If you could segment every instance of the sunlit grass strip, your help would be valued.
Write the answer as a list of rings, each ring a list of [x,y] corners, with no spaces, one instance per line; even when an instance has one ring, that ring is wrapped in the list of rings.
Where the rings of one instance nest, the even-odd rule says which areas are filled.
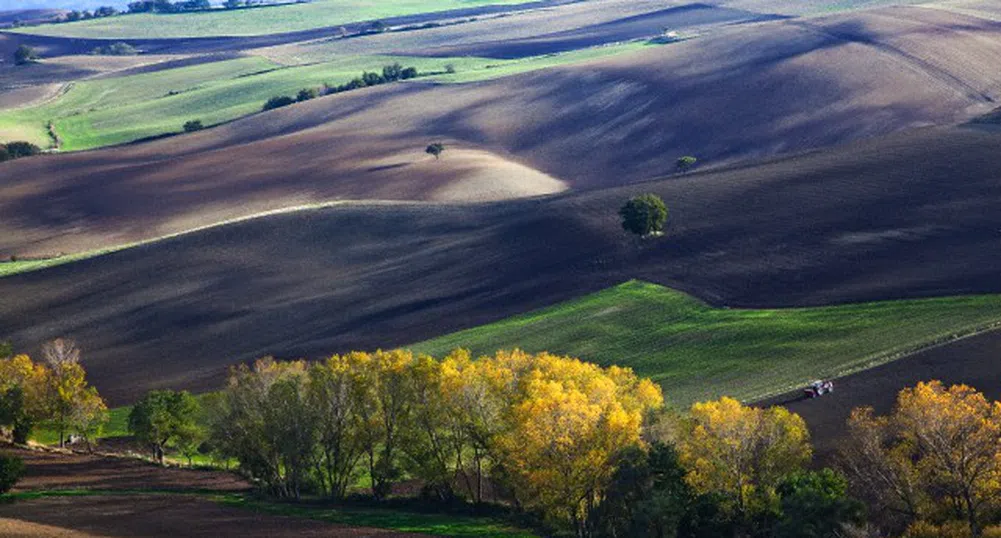
[[[413,345],[414,350],[439,355],[457,347],[471,348],[475,354],[491,353],[497,349],[518,347],[530,352],[545,350],[574,356],[603,365],[629,366],[661,384],[669,401],[679,407],[728,394],[746,401],[755,401],[805,385],[812,379],[837,377],[883,364],[923,349],[1001,326],[1001,295],[991,295],[891,301],[819,307],[779,309],[716,309],[686,294],[657,285],[635,281],[550,308]]]

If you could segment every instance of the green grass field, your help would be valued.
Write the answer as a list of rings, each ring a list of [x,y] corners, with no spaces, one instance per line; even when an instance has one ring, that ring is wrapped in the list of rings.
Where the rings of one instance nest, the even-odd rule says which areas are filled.
[[[20,32],[48,36],[109,39],[170,38],[223,36],[252,36],[301,31],[383,18],[493,5],[524,3],[528,0],[316,0],[307,3],[250,9],[173,14],[137,14],[70,23],[47,25],[19,29]]]
[[[450,514],[421,513],[387,509],[350,507],[284,503],[272,502],[239,495],[228,495],[217,498],[223,505],[239,507],[269,514],[310,519],[345,525],[378,528],[440,536],[460,538],[486,537],[507,538],[532,538],[537,536],[530,532],[515,528],[503,521],[487,517],[478,517]]]
[[[106,424],[101,436],[102,438],[106,438],[128,436],[128,417],[131,412],[132,406],[125,406],[109,409],[109,422]],[[31,436],[32,440],[38,443],[49,445],[57,445],[59,441],[58,432],[44,428],[36,428]]]
[[[627,366],[661,384],[669,402],[678,406],[727,394],[749,402],[793,389],[817,378],[835,377],[886,362],[921,347],[1001,321],[1001,295],[879,302],[815,308],[751,310],[713,308],[686,294],[649,283],[632,282],[547,309],[410,346],[415,350],[440,356],[457,347],[471,348],[477,355],[516,347],[534,352],[543,350],[570,355],[601,364]]]
[[[637,42],[518,60],[501,60],[473,57],[451,58],[433,58],[398,56],[354,56],[306,66],[284,67],[260,57],[251,57],[116,78],[87,80],[74,83],[58,98],[38,106],[0,112],[0,133],[14,133],[43,147],[52,146],[46,125],[52,121],[62,142],[61,151],[93,149],[181,131],[184,122],[197,119],[210,126],[259,112],[265,101],[275,95],[294,95],[301,88],[343,84],[358,76],[364,71],[380,71],[384,65],[398,62],[406,66],[415,66],[423,73],[441,73],[424,79],[440,82],[472,82],[638,50],[649,45]],[[456,74],[444,74],[446,64],[454,66]]]

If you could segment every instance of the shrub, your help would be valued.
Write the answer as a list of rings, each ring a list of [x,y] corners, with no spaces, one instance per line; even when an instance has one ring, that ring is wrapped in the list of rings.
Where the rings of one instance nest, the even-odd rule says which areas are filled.
[[[42,151],[38,146],[28,142],[18,141],[7,143],[5,150],[9,157],[9,159],[14,159],[37,155]]]
[[[450,63],[445,65],[445,72],[449,74],[453,74],[456,73],[456,69],[454,65]]]
[[[425,151],[427,153],[434,156],[437,161],[440,157],[440,156],[445,150],[445,145],[439,142],[428,145]]]
[[[0,454],[0,495],[10,491],[23,475],[24,469],[24,465],[22,460],[16,456]]]
[[[302,102],[310,100],[318,97],[319,93],[315,88],[307,88],[299,91],[296,99],[298,102]]]
[[[193,120],[186,122],[183,126],[184,132],[192,132],[199,131],[204,129],[203,123],[199,120]]]
[[[697,158],[693,156],[684,156],[679,158],[676,162],[676,167],[679,171],[683,172],[688,170],[694,166],[697,162]]]
[[[400,80],[402,77],[403,68],[401,64],[397,63],[393,63],[395,64],[385,66],[383,67],[382,74],[383,79],[387,82],[391,82],[393,81]]]
[[[622,227],[627,231],[641,236],[645,236],[662,232],[667,218],[667,209],[661,198],[653,194],[644,194],[628,201],[619,211],[622,221]]]
[[[361,79],[365,84],[367,86],[373,86],[382,84],[386,82],[386,81],[382,76],[377,73],[371,72],[364,72]]]
[[[288,96],[276,96],[271,98],[267,101],[263,107],[263,111],[267,111],[287,106],[296,103],[294,99]]]
[[[40,57],[37,51],[33,48],[26,45],[20,45],[16,50],[14,56],[16,66],[17,65],[24,65],[32,63],[38,60]]]
[[[5,145],[0,144],[0,163],[7,161],[12,159],[12,158]]]
[[[403,69],[401,73],[401,79],[404,80],[412,79],[418,77],[419,73],[416,67],[408,67]]]
[[[118,42],[111,44],[97,47],[93,49],[92,54],[97,55],[122,56],[136,55],[139,54],[139,50],[125,42]]]

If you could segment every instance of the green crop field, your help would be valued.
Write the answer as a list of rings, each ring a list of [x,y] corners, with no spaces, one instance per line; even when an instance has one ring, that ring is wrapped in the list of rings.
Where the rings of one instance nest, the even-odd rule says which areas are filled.
[[[60,139],[62,152],[98,148],[181,131],[186,121],[198,119],[207,127],[259,112],[267,98],[280,94],[293,95],[302,88],[344,84],[365,71],[381,71],[382,66],[396,62],[417,68],[423,73],[439,73],[429,78],[439,82],[468,82],[482,80],[639,50],[647,44],[634,42],[517,60],[501,60],[473,57],[451,58],[432,58],[401,56],[354,56],[307,66],[284,67],[258,56],[115,78],[87,80],[74,83],[58,98],[38,106],[0,112],[0,138],[6,133],[16,133],[20,137],[44,147],[53,146],[46,127],[51,120]],[[454,67],[455,74],[444,74],[446,64]]]
[[[260,8],[172,14],[136,14],[77,22],[22,28],[20,32],[47,36],[108,39],[137,39],[227,36],[252,36],[301,31],[377,19],[491,5],[523,3],[528,0],[314,0],[313,2]]]
[[[749,402],[793,389],[817,378],[833,377],[883,363],[927,345],[979,330],[1001,321],[1001,295],[894,301],[810,308],[751,310],[713,308],[686,294],[649,283],[632,282],[544,310],[412,345],[413,350],[441,356],[458,347],[468,348],[478,355],[516,347],[533,352],[545,350],[607,365],[628,366],[660,383],[668,400],[677,407],[727,394]]]

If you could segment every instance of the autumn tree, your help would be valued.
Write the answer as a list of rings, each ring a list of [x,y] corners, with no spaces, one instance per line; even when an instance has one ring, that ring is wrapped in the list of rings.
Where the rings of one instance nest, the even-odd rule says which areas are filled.
[[[495,441],[497,456],[503,463],[510,485],[521,503],[544,511],[552,520],[569,523],[578,536],[588,536],[589,515],[600,500],[614,470],[613,460],[619,452],[629,446],[639,444],[644,414],[662,405],[663,399],[659,388],[647,380],[640,380],[630,370],[614,367],[607,370],[579,360],[542,353],[534,356],[517,352],[499,353],[492,359],[509,370],[513,387],[505,415],[506,427]]]
[[[366,378],[358,375],[362,365],[368,360],[362,354],[356,353],[342,356],[335,355],[309,369],[309,392],[310,404],[317,414],[317,439],[319,447],[317,465],[320,487],[331,497],[339,499],[346,495],[348,487],[355,481],[359,461],[364,454],[366,446],[363,442],[366,431],[361,410],[365,405],[363,398],[367,395]]]
[[[46,422],[59,433],[60,446],[64,446],[67,433],[77,432],[90,442],[107,419],[107,407],[95,388],[88,384],[85,370],[80,363],[80,350],[72,340],[58,339],[44,344],[42,351],[49,370],[44,388],[44,400]]]
[[[307,366],[303,361],[279,362],[266,358],[256,361],[252,366],[242,365],[231,370],[227,384],[212,420],[212,442],[224,457],[236,459],[243,471],[261,482],[270,493],[282,498],[298,498],[314,462],[309,459],[315,447],[316,414],[309,404],[309,396],[306,388]]]
[[[861,435],[880,435],[884,441],[881,450],[874,450],[873,459],[883,458],[875,462],[865,460],[855,466],[862,470],[887,468],[894,469],[903,480],[895,478],[894,482],[904,482],[909,488],[919,490],[920,496],[928,503],[924,512],[919,508],[918,501],[910,501],[913,517],[957,518],[965,523],[972,537],[981,536],[985,520],[990,513],[1000,508],[1001,488],[1001,403],[988,401],[981,393],[966,385],[944,386],[940,381],[933,381],[900,391],[894,412],[885,419],[873,419],[871,409],[855,410],[850,424],[856,446],[866,440],[856,438]],[[853,477],[867,481],[855,472]]]
[[[189,449],[199,437],[199,426],[196,421],[199,410],[198,400],[186,391],[177,392],[169,390],[161,390],[148,392],[140,401],[135,404],[128,417],[128,430],[138,441],[148,445],[152,450],[154,459],[162,465],[164,462],[165,450],[169,444],[179,444]]]
[[[401,477],[401,470],[398,465],[398,456],[414,401],[409,380],[409,370],[414,360],[413,354],[405,350],[384,351],[380,350],[370,355],[362,372],[365,377],[367,397],[363,396],[362,419],[366,424],[365,448],[373,496],[380,499],[388,495],[394,482]]]
[[[776,487],[785,475],[802,468],[810,459],[812,454],[807,428],[802,418],[781,407],[765,409],[746,406],[731,398],[725,397],[719,400],[693,404],[690,410],[690,417],[681,433],[678,447],[682,464],[688,470],[687,481],[699,493],[719,493],[725,501],[725,505],[739,525],[747,525],[752,512],[766,507],[774,501]]]
[[[44,400],[51,372],[43,365],[34,363],[27,355],[17,355],[0,360],[0,428],[5,428],[16,443],[26,443],[35,424],[47,418],[47,404]]]
[[[622,226],[624,230],[640,236],[648,236],[662,233],[668,214],[666,206],[661,198],[653,194],[645,194],[631,199],[618,211],[622,221]]]

